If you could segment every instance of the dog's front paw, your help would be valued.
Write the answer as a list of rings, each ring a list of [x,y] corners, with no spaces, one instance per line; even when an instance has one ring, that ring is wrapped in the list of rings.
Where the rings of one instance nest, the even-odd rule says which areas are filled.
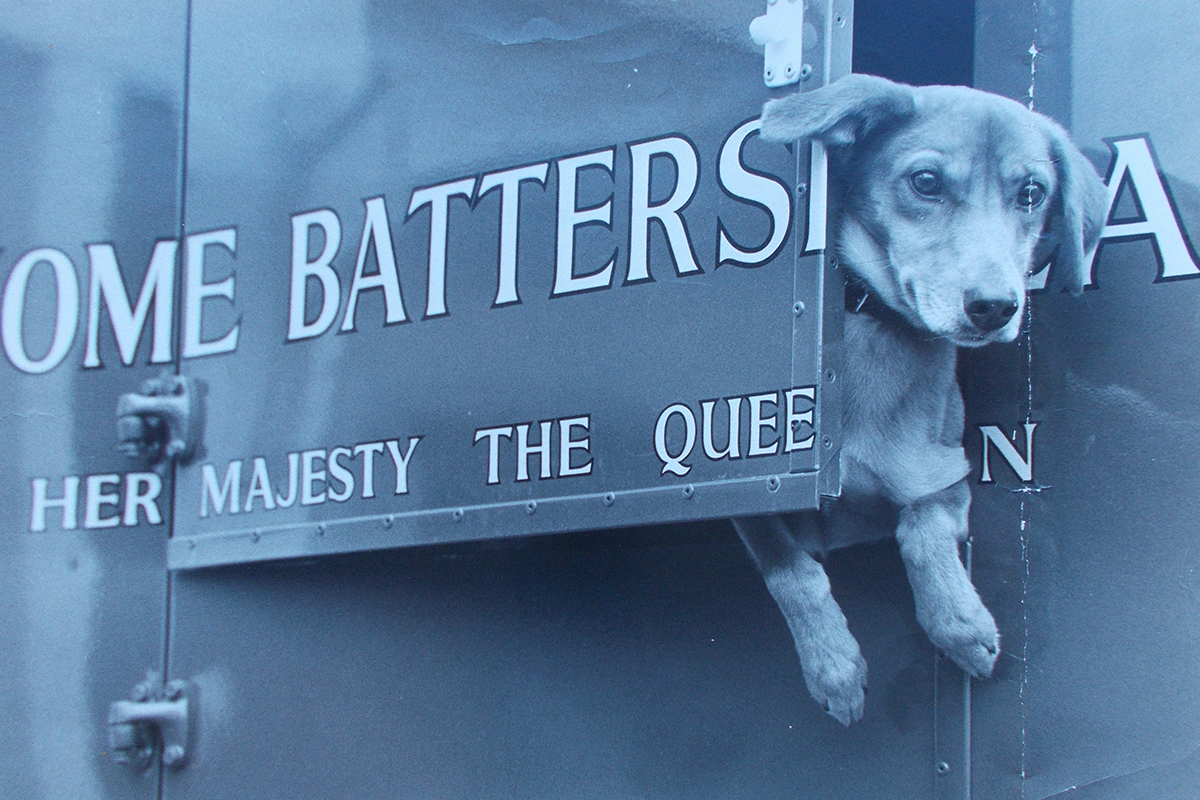
[[[862,719],[867,689],[867,666],[856,641],[847,631],[845,637],[838,637],[838,641],[824,642],[806,657],[802,652],[801,661],[806,684],[813,698],[832,716],[844,725],[848,726]]]
[[[976,595],[973,603],[937,614],[933,614],[925,627],[932,643],[941,650],[965,671],[977,678],[985,678],[991,675],[1000,650],[1000,636],[993,617]]]

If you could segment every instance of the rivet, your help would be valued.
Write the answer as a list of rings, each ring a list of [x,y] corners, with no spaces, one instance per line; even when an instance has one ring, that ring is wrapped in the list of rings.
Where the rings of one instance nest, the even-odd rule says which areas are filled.
[[[183,695],[185,688],[184,681],[174,680],[167,683],[164,690],[164,697],[169,701],[174,701],[179,699]]]
[[[831,448],[833,444],[833,439],[827,435],[822,437],[822,443],[825,448]]]
[[[799,196],[803,196],[807,194],[808,188],[808,184],[805,182],[799,182],[796,187],[796,191]]]
[[[938,775],[941,776],[947,775],[951,770],[950,766],[946,761],[938,762],[935,768]]]
[[[778,476],[772,475],[767,479],[767,487],[769,491],[774,492],[780,488],[781,482]]]
[[[526,505],[526,512],[531,515],[535,513],[537,509],[537,502],[533,500],[529,500]]]
[[[196,547],[196,541],[193,539],[189,539],[188,542],[188,546],[189,550],[194,550]]]
[[[810,64],[806,63],[802,65],[800,72],[800,76],[801,80],[806,80],[813,74],[813,68]]]
[[[452,519],[456,522],[461,522],[464,517],[464,513],[462,509],[455,509],[452,513]]]
[[[685,499],[689,499],[693,497],[695,490],[693,485],[689,484],[683,488],[682,492]]]
[[[252,540],[256,543],[261,540],[261,534],[259,530],[254,530],[251,535]]]
[[[825,378],[827,382],[832,383],[836,381],[836,372],[832,369],[827,369],[825,372]]]
[[[392,515],[387,515],[383,520],[383,525],[385,529],[389,529],[393,526],[394,518]]]
[[[804,313],[805,309],[805,304],[801,301],[796,301],[793,305],[792,309],[795,316],[799,317]]]
[[[326,531],[326,526],[322,524],[318,525],[316,531],[319,536],[324,536]]]
[[[164,749],[162,759],[165,766],[172,767],[178,765],[183,761],[185,753],[183,749],[180,745],[171,745]]]
[[[839,15],[835,16],[835,22],[838,27],[844,27],[846,20],[843,15],[839,14]]]
[[[785,70],[785,75],[790,78],[794,73],[794,68],[792,65],[788,65]]]
[[[151,694],[150,687],[147,683],[140,683],[135,686],[132,692],[131,699],[136,702],[142,702],[148,700]]]
[[[615,500],[615,493],[610,491],[603,496],[603,501],[604,505],[610,507],[614,504]]]

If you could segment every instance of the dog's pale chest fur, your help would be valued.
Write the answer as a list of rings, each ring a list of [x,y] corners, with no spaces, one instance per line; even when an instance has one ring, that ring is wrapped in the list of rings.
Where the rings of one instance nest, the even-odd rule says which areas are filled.
[[[881,494],[901,507],[954,484],[970,471],[962,446],[963,408],[956,376],[956,348],[951,342],[911,329],[898,329],[865,314],[847,314],[845,321],[845,347],[842,470],[843,490],[848,495]]]
[[[893,524],[881,523],[894,515],[895,510],[959,482],[970,470],[962,447],[963,421],[962,400],[956,377],[956,348],[949,342],[912,329],[899,329],[864,313],[845,315],[841,469],[842,499],[835,504],[852,514],[826,514],[821,541],[808,544],[811,550],[829,550],[890,535]]]

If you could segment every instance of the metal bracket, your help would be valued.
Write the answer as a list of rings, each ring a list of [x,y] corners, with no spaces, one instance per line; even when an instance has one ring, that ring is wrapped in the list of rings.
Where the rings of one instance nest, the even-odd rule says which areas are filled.
[[[970,677],[940,652],[935,655],[934,672],[934,728],[933,779],[935,800],[971,800],[971,706],[972,686]],[[968,576],[972,566],[972,544],[969,538],[961,548]]]
[[[134,688],[131,700],[116,701],[110,705],[108,724],[108,737],[114,760],[140,771],[148,768],[160,752],[164,766],[177,769],[183,766],[188,756],[190,726],[188,684],[179,680],[170,682],[160,691],[155,691],[151,684],[143,683]]]
[[[118,449],[133,458],[144,459],[152,463],[173,459],[186,463],[194,454],[199,444],[202,417],[199,394],[194,379],[165,373],[160,378],[148,380],[143,384],[141,393],[126,393],[119,397],[117,407]]]
[[[768,87],[775,88],[795,83],[811,74],[811,66],[806,71],[803,56],[804,8],[808,0],[768,0],[766,13],[754,19],[749,26],[751,38],[756,44],[765,47],[764,62],[764,82]]]

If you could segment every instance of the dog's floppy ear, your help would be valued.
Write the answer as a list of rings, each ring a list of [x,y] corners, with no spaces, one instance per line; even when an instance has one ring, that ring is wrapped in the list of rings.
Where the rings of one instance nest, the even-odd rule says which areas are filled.
[[[1035,252],[1035,267],[1041,266],[1053,256],[1054,262],[1052,275],[1057,283],[1073,294],[1079,295],[1090,278],[1091,263],[1108,215],[1107,189],[1090,162],[1073,143],[1064,129],[1055,122],[1039,115],[1050,136],[1059,185],[1041,240]]]
[[[761,136],[768,141],[790,142],[806,138],[815,138],[834,148],[852,145],[882,125],[912,116],[915,112],[912,87],[871,75],[850,74],[811,92],[795,94],[767,102],[763,108]]]

